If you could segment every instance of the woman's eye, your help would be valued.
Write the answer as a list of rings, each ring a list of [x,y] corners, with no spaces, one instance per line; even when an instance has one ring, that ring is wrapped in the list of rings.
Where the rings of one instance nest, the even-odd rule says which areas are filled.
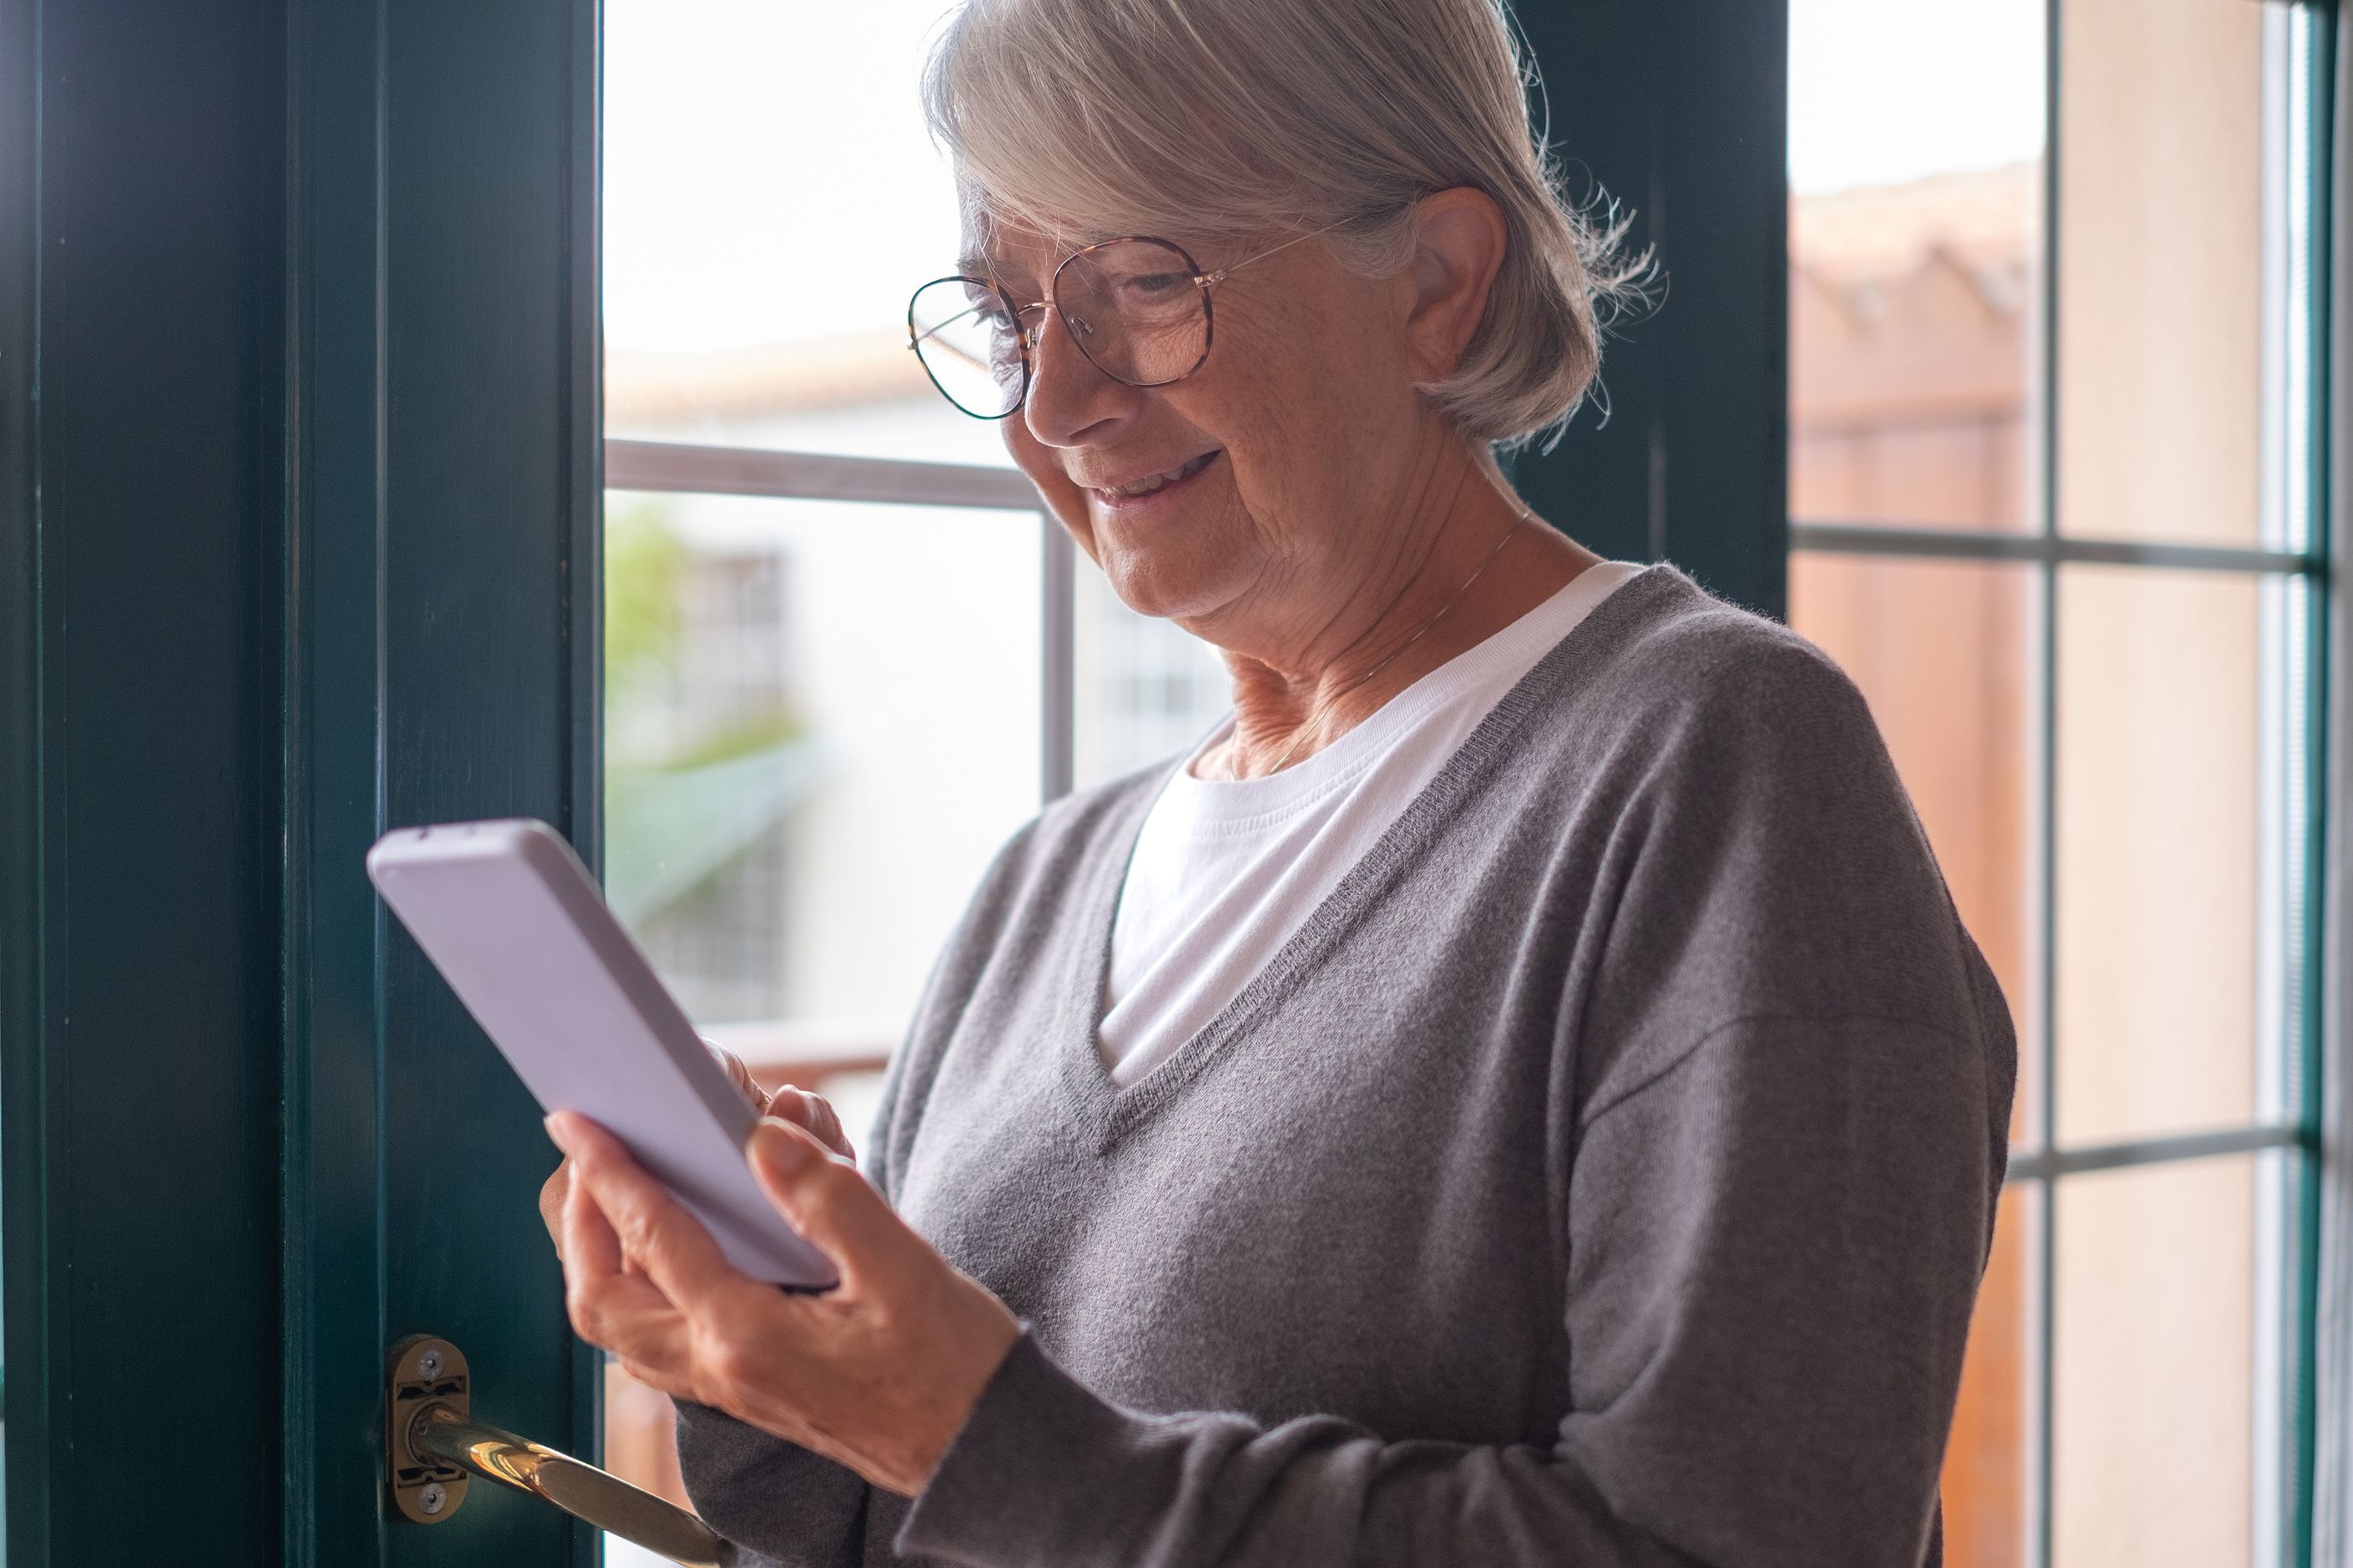
[[[1191,285],[1190,276],[1182,273],[1170,272],[1139,275],[1124,280],[1121,291],[1134,298],[1146,301],[1165,300],[1179,293]]]

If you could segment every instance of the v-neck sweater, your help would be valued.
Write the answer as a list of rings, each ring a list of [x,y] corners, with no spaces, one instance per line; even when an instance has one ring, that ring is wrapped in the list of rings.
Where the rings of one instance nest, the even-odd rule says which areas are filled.
[[[1657,565],[1618,589],[1535,666],[1242,992],[1152,1073],[1120,1089],[1097,1055],[1111,930],[1127,858],[1163,773],[1157,768],[1052,805],[999,854],[935,969],[891,1075],[868,1173],[914,1228],[1008,1303],[1026,1326],[922,1495],[911,1502],[713,1410],[681,1409],[682,1472],[702,1515],[758,1561],[805,1565],[937,1562],[995,1568],[1311,1563],[1883,1565],[1937,1561],[1936,1480],[2003,1171],[2016,1044],[2000,989],[1961,922],[1860,692],[1798,636]]]
[[[1197,761],[1233,731],[1229,714],[1180,763],[1169,768],[1140,829],[1117,901],[1099,1045],[1113,1082],[1123,1088],[1141,1079],[1211,1020],[1324,899],[1460,748],[1494,704],[1611,591],[1644,569],[1636,563],[1606,561],[1592,563],[1537,605],[1415,680],[1333,742],[1291,767],[1248,781],[1194,776]]]

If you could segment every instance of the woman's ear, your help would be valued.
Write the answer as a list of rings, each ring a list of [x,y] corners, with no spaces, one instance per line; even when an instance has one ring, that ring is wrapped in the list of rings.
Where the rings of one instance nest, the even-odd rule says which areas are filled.
[[[1431,194],[1418,204],[1414,217],[1415,247],[1412,266],[1416,297],[1408,321],[1409,352],[1416,384],[1431,385],[1450,378],[1480,325],[1508,239],[1500,205],[1486,193],[1472,186],[1454,186]]]

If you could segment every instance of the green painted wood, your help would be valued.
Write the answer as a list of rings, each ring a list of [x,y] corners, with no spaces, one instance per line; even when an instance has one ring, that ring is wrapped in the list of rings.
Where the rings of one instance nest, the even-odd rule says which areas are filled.
[[[571,1337],[533,1199],[554,1158],[528,1098],[376,904],[360,858],[390,823],[512,811],[549,817],[596,858],[597,438],[594,0],[520,3],[0,0],[0,1208],[5,1208],[7,1546],[21,1568],[104,1563],[587,1564],[596,1541],[546,1507],[480,1489],[460,1517],[428,1529],[381,1517],[379,1375],[389,1340],[417,1327],[452,1334],[472,1355],[480,1414],[585,1452],[595,1444],[595,1357]]]
[[[43,1044],[50,1028],[49,963],[40,938],[52,889],[43,851],[49,799],[44,788],[41,559],[32,345],[36,338],[38,220],[37,11],[21,0],[0,0],[0,1363],[14,1369],[0,1468],[0,1559],[13,1544],[19,1563],[46,1562],[50,1536],[47,1454],[53,1425],[49,1368],[55,1283],[47,1268],[49,1097],[43,1084]]]
[[[2339,546],[2331,525],[2334,441],[2319,437],[2307,443],[2305,473],[2291,477],[2305,488],[2314,536],[2306,543],[2322,558],[2323,572],[2303,587],[2306,677],[2303,693],[2303,859],[2296,880],[2301,906],[2290,912],[2300,927],[2298,988],[2289,1005],[2300,1026],[2289,1046],[2294,1112],[2305,1137],[2289,1180],[2287,1250],[2296,1268],[2284,1327],[2292,1360],[2281,1551],[2285,1562],[2301,1564],[2313,1561],[2318,1436],[2317,1336],[2325,1157],[2322,1135],[2327,1074],[2345,1066],[2331,1059],[2325,1035],[2327,970],[2327,860],[2343,834],[2333,819],[2344,804],[2329,796],[2332,707],[2331,595],[2345,590],[2329,580]],[[2306,266],[2313,283],[2312,309],[2306,325],[2307,363],[2322,370],[2309,379],[2309,428],[2318,434],[2334,430],[2332,375],[2337,314],[2332,285],[2341,272],[2335,253],[2347,215],[2337,211],[2337,115],[2347,107],[2337,100],[2339,8],[2316,6],[2299,19],[2308,30],[2307,120],[2297,129],[2308,146],[2306,197],[2313,214]]]
[[[594,345],[574,341],[596,283],[593,252],[575,248],[595,201],[593,143],[579,143],[593,11],[566,0],[482,6],[471,0],[404,0],[387,12],[386,299],[385,811],[394,825],[505,815],[543,816],[596,850],[578,802],[596,787],[580,736],[596,693],[574,690],[583,614],[592,614],[597,539],[596,412],[581,395]],[[386,1332],[436,1331],[465,1348],[475,1372],[475,1414],[513,1431],[574,1436],[592,1419],[575,1386],[581,1364],[563,1315],[560,1276],[533,1203],[555,1158],[530,1097],[403,933],[385,952]],[[564,1521],[533,1499],[480,1487],[449,1524],[393,1531],[388,1561],[514,1564],[568,1561],[578,1547]]]
[[[0,943],[0,1103],[5,1103],[5,1350],[17,1397],[6,1426],[9,1547],[17,1564],[274,1560],[279,1510],[277,1384],[277,605],[268,584],[279,552],[279,56],[275,14],[254,0],[13,2],[0,11],[5,53],[5,312],[0,312],[0,554],[7,563],[0,667],[0,839],[6,843]]]
[[[381,5],[299,5],[290,11],[287,363],[296,416],[289,423],[283,734],[286,859],[281,1276],[285,1503],[280,1522],[285,1563],[375,1563],[379,1555],[380,1426],[374,1414],[385,1344],[382,1205],[384,1034],[379,992],[384,918],[369,884],[353,871],[382,828],[384,456],[382,213],[384,19]]]
[[[422,0],[353,8],[307,0],[294,7],[295,384],[300,389],[289,647],[289,816],[304,858],[290,905],[287,1287],[290,1325],[287,1424],[316,1436],[285,1519],[289,1563],[587,1563],[596,1538],[538,1501],[478,1485],[459,1515],[428,1528],[378,1518],[375,1370],[385,1344],[417,1331],[448,1336],[470,1357],[476,1413],[512,1429],[593,1453],[596,1360],[567,1331],[558,1272],[533,1203],[554,1158],[528,1095],[367,887],[361,854],[386,826],[522,814],[555,822],[595,860],[595,595],[601,497],[596,340],[595,10],[571,0],[493,6]]]
[[[1523,453],[1514,477],[1531,504],[1588,546],[1615,558],[1674,561],[1719,595],[1777,616],[1787,613],[1787,6],[1783,0],[1726,5],[1720,0],[1522,0],[1516,16],[1546,83],[1551,145],[1583,196],[1593,183],[1634,212],[1633,246],[1655,245],[1668,279],[1663,306],[1605,344],[1603,376],[1610,416],[1589,404],[1552,454]]]

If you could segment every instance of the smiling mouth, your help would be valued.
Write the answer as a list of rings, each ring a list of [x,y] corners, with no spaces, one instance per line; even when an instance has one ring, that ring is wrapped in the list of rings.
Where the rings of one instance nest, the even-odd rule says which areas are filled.
[[[1113,488],[1089,487],[1092,493],[1108,503],[1114,504],[1137,500],[1188,480],[1208,467],[1221,452],[1214,449],[1189,459],[1175,468],[1147,476],[1128,485]]]

